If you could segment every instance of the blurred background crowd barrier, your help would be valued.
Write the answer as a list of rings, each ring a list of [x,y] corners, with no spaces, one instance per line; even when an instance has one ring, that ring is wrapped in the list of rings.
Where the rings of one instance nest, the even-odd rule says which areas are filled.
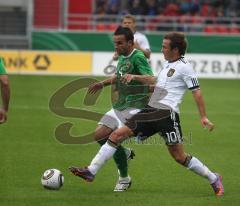
[[[240,0],[139,0],[20,0],[0,0],[0,57],[2,57],[9,71],[21,73],[22,71],[29,72],[37,71],[41,73],[51,73],[55,71],[60,71],[64,73],[106,75],[113,74],[105,68],[109,63],[112,57],[112,53],[114,49],[112,41],[112,33],[120,23],[123,15],[130,13],[136,17],[136,23],[138,31],[143,32],[148,37],[152,52],[151,63],[156,74],[160,70],[163,60],[162,56],[159,54],[164,33],[171,31],[178,31],[185,32],[188,38],[189,44],[188,52],[192,60],[193,65],[201,77],[227,77],[236,78],[240,77]],[[60,62],[55,53],[49,51],[57,51],[60,58],[65,58],[66,61],[75,62],[71,67]],[[89,52],[86,59],[85,53],[73,55],[75,59],[70,59],[71,55],[66,52]],[[11,52],[5,50],[16,50]],[[78,72],[77,67],[81,67]],[[80,60],[82,64],[77,63]],[[61,69],[58,65],[62,65]]]

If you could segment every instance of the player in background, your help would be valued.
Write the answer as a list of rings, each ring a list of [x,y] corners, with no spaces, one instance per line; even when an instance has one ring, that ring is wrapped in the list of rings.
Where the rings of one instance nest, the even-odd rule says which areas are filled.
[[[128,74],[149,75],[153,75],[152,71],[144,54],[139,50],[134,48],[134,37],[132,32],[129,28],[125,27],[119,26],[114,34],[114,43],[115,49],[119,57],[118,62],[116,75],[112,76],[112,77],[98,83],[94,84],[89,87],[89,92],[94,93],[103,88],[110,85],[115,85],[118,93],[118,97],[117,101],[113,104],[113,108],[104,115],[98,124],[100,125],[96,129],[95,133],[94,138],[100,145],[104,145],[108,138],[111,133],[116,129],[121,127],[126,121],[128,119],[135,114],[140,111],[140,109],[145,107],[149,99],[148,91],[148,87],[144,87],[141,82],[133,81],[128,84],[123,84],[120,80],[123,75]],[[128,174],[128,166],[127,159],[133,158],[133,154],[132,150],[122,147],[124,146],[119,145],[113,157],[118,168],[119,174],[119,178],[115,187],[113,191],[123,191],[128,189],[131,185],[131,178]],[[73,166],[70,170],[75,174]]]
[[[147,38],[145,35],[137,31],[136,30],[136,20],[134,16],[129,14],[126,14],[122,19],[121,25],[124,27],[127,27],[131,29],[134,35],[134,47],[139,50],[143,52],[146,58],[150,59],[151,51],[148,39]],[[116,60],[118,59],[118,55],[116,52],[113,57],[114,60]]]
[[[185,92],[189,89],[192,93],[200,114],[200,119],[202,127],[207,127],[211,132],[214,128],[214,124],[207,118],[204,101],[201,92],[199,83],[195,72],[190,63],[186,61],[184,57],[187,46],[187,42],[183,33],[172,32],[164,36],[162,46],[162,50],[164,57],[167,61],[165,64],[163,69],[159,74],[157,78],[146,76],[127,74],[122,77],[121,81],[128,84],[132,81],[136,80],[144,83],[151,84],[156,83],[154,91],[151,97],[147,108],[142,110],[127,121],[123,127],[116,130],[111,134],[108,140],[101,148],[88,167],[84,168],[75,168],[74,174],[88,181],[93,181],[98,171],[112,155],[116,152],[116,148],[120,145],[122,141],[134,135],[140,135],[148,137],[158,133],[164,138],[167,147],[170,154],[176,162],[184,166],[195,173],[208,180],[214,191],[216,196],[222,196],[224,193],[224,189],[222,183],[222,177],[218,174],[213,172],[197,158],[189,154],[185,153],[183,146],[183,141],[179,115],[179,107],[182,101]]]
[[[10,94],[10,90],[8,78],[6,70],[3,63],[3,61],[0,57],[0,79],[1,91],[2,107],[0,109],[0,124],[5,123],[7,120],[7,114],[9,106]]]

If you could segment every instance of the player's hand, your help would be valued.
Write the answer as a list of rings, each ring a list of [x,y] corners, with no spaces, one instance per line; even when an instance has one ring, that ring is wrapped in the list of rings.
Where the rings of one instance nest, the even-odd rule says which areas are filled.
[[[209,131],[212,131],[214,129],[214,125],[207,117],[203,117],[202,119],[201,117],[201,123],[204,129],[205,128],[207,127]]]
[[[7,120],[7,111],[3,109],[0,109],[0,124],[2,124],[6,122]]]
[[[103,83],[99,82],[97,83],[95,83],[89,86],[88,89],[88,93],[93,94],[94,94],[99,90],[103,88]]]
[[[128,74],[126,74],[122,76],[120,80],[122,83],[126,84],[130,82],[134,79],[134,75]]]

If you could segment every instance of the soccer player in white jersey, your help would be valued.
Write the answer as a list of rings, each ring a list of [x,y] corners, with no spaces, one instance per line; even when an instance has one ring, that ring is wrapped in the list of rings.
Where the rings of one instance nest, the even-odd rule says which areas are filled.
[[[148,137],[158,132],[164,138],[170,154],[175,160],[177,162],[197,174],[207,179],[212,187],[216,196],[222,196],[224,192],[221,175],[213,172],[197,158],[184,152],[182,134],[179,117],[179,106],[181,103],[185,92],[189,89],[192,93],[200,114],[200,120],[203,127],[207,127],[211,132],[214,128],[214,124],[207,118],[204,101],[201,92],[197,77],[191,65],[183,57],[187,47],[187,43],[184,34],[175,32],[165,35],[162,44],[162,51],[167,61],[163,69],[159,74],[157,78],[152,77],[126,74],[122,78],[122,82],[128,83],[135,80],[151,85],[156,83],[154,91],[148,104],[148,107],[135,115],[126,122],[124,126],[114,131],[110,136],[108,140],[101,148],[88,167],[84,168],[79,168],[75,174],[88,181],[93,181],[96,174],[106,161],[112,157],[116,150],[116,147],[124,140],[132,136],[140,135]]]
[[[144,53],[145,57],[149,59],[150,57],[151,51],[148,39],[147,38],[145,35],[137,31],[136,30],[136,20],[134,16],[129,14],[127,15],[125,15],[122,20],[122,26],[127,27],[131,29],[134,35],[134,46],[135,48],[140,50]]]
[[[146,36],[143,34],[137,31],[136,30],[136,20],[134,16],[129,14],[127,14],[122,18],[122,22],[121,23],[123,27],[127,27],[131,29],[134,35],[134,47],[139,50],[143,52],[146,58],[150,59],[151,51],[149,42]],[[116,60],[118,59],[118,55],[119,54],[115,53],[113,59]]]

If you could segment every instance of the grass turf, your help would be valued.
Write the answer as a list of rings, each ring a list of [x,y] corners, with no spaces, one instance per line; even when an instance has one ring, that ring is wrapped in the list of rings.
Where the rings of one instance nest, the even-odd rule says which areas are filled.
[[[8,122],[0,126],[0,160],[1,164],[0,173],[0,205],[123,205],[189,205],[193,206],[198,205],[239,205],[240,199],[239,193],[240,183],[239,174],[240,170],[239,155],[240,157],[239,120],[240,113],[238,108],[240,101],[239,94],[240,80],[200,80],[202,90],[206,104],[209,118],[217,125],[213,134],[201,128],[197,110],[190,93],[186,94],[181,110],[181,123],[185,138],[185,145],[186,151],[196,156],[212,169],[222,174],[226,193],[224,197],[220,198],[215,197],[212,190],[207,181],[192,173],[174,162],[169,155],[163,142],[156,142],[152,141],[148,144],[138,145],[133,142],[124,145],[133,148],[137,156],[130,164],[130,171],[133,181],[132,189],[123,193],[114,193],[113,189],[117,178],[117,171],[112,160],[108,162],[98,174],[94,183],[86,183],[69,173],[67,168],[71,165],[86,166],[99,148],[96,143],[84,145],[68,145],[59,143],[54,136],[54,130],[58,124],[69,121],[75,124],[71,134],[77,135],[93,131],[96,126],[96,122],[58,116],[49,110],[49,100],[55,91],[78,77],[34,76],[22,76],[10,75],[12,94]],[[108,89],[104,89],[95,106],[87,106],[82,103],[85,91],[78,91],[71,96],[65,104],[70,107],[83,108],[103,113],[109,110],[111,103]],[[58,191],[50,191],[43,188],[40,183],[40,178],[44,170],[50,168],[58,168],[63,172],[65,179],[64,186]],[[154,136],[155,141],[158,136]]]

